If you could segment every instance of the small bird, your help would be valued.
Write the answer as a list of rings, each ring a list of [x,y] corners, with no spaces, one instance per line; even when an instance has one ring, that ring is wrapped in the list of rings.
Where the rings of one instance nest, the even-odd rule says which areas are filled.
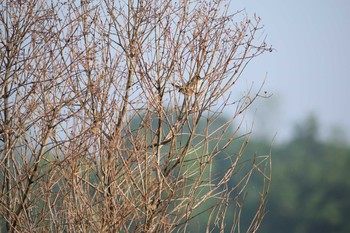
[[[199,93],[201,85],[202,85],[204,78],[202,78],[198,75],[197,75],[193,77],[186,85],[180,86],[176,84],[173,84],[179,91],[185,95],[193,95],[197,93]]]

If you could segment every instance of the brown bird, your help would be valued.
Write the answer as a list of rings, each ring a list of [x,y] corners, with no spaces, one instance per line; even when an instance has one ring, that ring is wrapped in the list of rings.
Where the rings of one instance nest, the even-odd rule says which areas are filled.
[[[179,90],[179,92],[183,93],[185,95],[193,95],[197,93],[199,93],[201,85],[202,85],[204,78],[202,78],[198,75],[197,75],[193,77],[187,84],[180,86],[176,84],[171,84],[174,86]]]

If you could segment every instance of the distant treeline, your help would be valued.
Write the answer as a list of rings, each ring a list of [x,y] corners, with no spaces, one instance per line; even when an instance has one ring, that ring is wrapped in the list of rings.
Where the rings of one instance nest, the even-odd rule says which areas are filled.
[[[277,232],[290,233],[308,233],[312,232],[323,233],[345,233],[350,232],[350,181],[349,177],[350,159],[350,145],[345,144],[340,134],[336,135],[328,141],[319,139],[319,126],[316,118],[310,117],[295,127],[294,134],[288,142],[282,143],[273,143],[272,139],[252,138],[249,143],[245,152],[247,166],[255,156],[263,156],[270,153],[272,148],[272,181],[267,205],[265,210],[266,214],[258,232],[265,233]],[[247,197],[243,205],[241,231],[245,232],[258,206],[259,191],[263,181],[258,174],[253,174],[251,182],[247,191]],[[222,160],[218,160],[215,166],[218,172],[225,169],[227,156],[223,154]],[[202,220],[200,215],[197,226],[193,226],[192,232],[196,232],[201,224],[205,224],[205,214]],[[238,148],[234,146],[239,144],[234,144],[226,149],[226,154],[233,154]],[[227,226],[232,225],[233,211],[226,220]],[[231,180],[229,189],[237,184],[236,180]]]
[[[345,144],[343,139],[339,136],[335,135],[327,141],[319,139],[319,131],[320,127],[314,117],[309,117],[303,122],[295,127],[295,133],[288,143],[277,145],[273,145],[272,156],[272,181],[267,208],[268,213],[266,215],[259,232],[266,233],[272,232],[297,233],[324,232],[345,233],[350,231],[350,223],[349,219],[350,213],[350,181],[349,177],[350,157],[350,146]],[[268,148],[271,142],[262,142],[252,141],[246,153],[252,153],[260,151],[264,148]],[[249,218],[249,212],[245,215]]]

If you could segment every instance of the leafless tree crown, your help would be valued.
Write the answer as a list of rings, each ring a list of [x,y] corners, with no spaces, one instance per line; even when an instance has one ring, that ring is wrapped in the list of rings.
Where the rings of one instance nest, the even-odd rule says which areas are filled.
[[[239,117],[260,94],[246,95],[234,103],[230,94],[244,69],[251,59],[270,49],[263,40],[256,39],[261,20],[255,16],[250,19],[241,12],[230,14],[228,1],[160,1],[156,0],[126,1],[99,0],[93,1],[40,1],[3,0],[0,4],[0,124],[0,223],[3,231],[18,232],[187,232],[201,216],[206,216],[206,226],[200,226],[201,231],[240,232],[240,217],[246,186],[252,173],[257,171],[265,181],[260,196],[259,207],[246,231],[253,232],[258,228],[264,214],[265,201],[270,179],[269,156],[255,157],[248,169],[243,169],[241,159],[249,137],[248,131],[242,145],[235,151],[227,151],[228,146],[238,142],[241,121]],[[230,103],[237,107],[227,121],[219,123],[223,111]],[[224,170],[215,164],[222,159],[227,165]],[[232,130],[232,121],[238,127]]]

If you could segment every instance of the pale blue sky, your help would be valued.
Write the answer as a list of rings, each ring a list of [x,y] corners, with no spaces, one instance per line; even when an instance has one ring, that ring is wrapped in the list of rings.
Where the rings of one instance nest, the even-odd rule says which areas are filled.
[[[253,107],[258,109],[258,114],[255,123],[255,127],[273,134],[277,132],[279,137],[284,138],[292,132],[294,124],[313,112],[318,118],[325,134],[332,126],[336,125],[342,128],[350,136],[350,123],[348,119],[350,111],[349,97],[350,79],[350,1],[332,0],[322,0],[316,1],[306,0],[286,0],[282,1],[270,0],[232,0],[232,11],[245,8],[250,16],[255,12],[261,17],[265,26],[264,30],[267,35],[267,42],[274,47],[276,51],[258,58],[252,62],[244,76],[258,80],[263,78],[267,72],[267,82],[265,89],[275,94],[272,98],[266,101],[260,101]]]

